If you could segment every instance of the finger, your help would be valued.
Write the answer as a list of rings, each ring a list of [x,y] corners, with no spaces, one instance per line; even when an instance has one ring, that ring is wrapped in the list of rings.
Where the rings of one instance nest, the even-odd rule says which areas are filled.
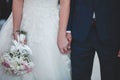
[[[68,47],[68,46],[64,48],[65,54],[67,54],[71,51]]]
[[[70,54],[71,52],[71,50],[68,50],[67,54]]]
[[[67,51],[67,47],[66,47],[63,49],[65,54],[66,54],[68,50]]]
[[[72,40],[72,37],[70,33],[68,33],[67,36],[67,38],[69,41]]]
[[[71,50],[70,46],[69,48],[68,46],[68,50]]]
[[[62,54],[65,54],[66,50],[65,51],[64,47],[60,48],[59,49]]]
[[[71,53],[71,48],[70,43],[67,48],[68,49],[67,53]]]
[[[67,48],[70,49],[71,48],[71,44],[70,41]]]
[[[27,39],[25,39],[24,42],[24,44],[27,44]]]
[[[72,38],[68,38],[68,45],[71,45]]]
[[[69,37],[68,40],[71,41],[72,39],[73,38]]]
[[[68,42],[68,47],[66,48],[71,49],[71,41]]]
[[[64,53],[64,49],[62,48],[60,48],[60,51],[63,55]]]

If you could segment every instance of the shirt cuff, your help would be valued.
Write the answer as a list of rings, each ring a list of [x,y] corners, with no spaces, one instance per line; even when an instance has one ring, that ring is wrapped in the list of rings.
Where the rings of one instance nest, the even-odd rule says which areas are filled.
[[[66,33],[71,33],[71,31],[66,31]]]

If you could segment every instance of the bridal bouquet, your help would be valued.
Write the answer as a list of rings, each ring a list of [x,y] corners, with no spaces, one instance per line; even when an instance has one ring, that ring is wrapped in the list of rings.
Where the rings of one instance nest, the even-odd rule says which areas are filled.
[[[32,52],[31,50],[27,45],[23,44],[23,40],[24,41],[26,36],[25,32],[21,31],[19,36],[17,37],[19,38],[18,41],[14,40],[12,41],[13,45],[12,43],[10,50],[7,52],[6,52],[2,54],[4,55],[0,56],[1,62],[3,66],[6,71],[7,72],[14,75],[22,75],[26,73],[31,72],[34,65],[33,60],[32,62],[32,58],[31,54],[32,56]]]

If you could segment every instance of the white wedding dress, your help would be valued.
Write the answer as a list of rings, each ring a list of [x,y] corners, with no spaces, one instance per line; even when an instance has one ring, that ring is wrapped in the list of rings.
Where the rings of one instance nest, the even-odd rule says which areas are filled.
[[[59,9],[58,0],[24,0],[23,16],[21,24],[21,30],[23,30],[27,32],[27,37],[28,41],[27,42],[29,47],[32,49],[33,53],[33,58],[35,66],[32,72],[29,73],[22,76],[16,76],[10,75],[5,73],[2,66],[0,68],[0,80],[70,80],[70,61],[68,55],[62,55],[59,51],[57,44],[57,36],[59,20]],[[0,32],[0,54],[6,51],[10,48],[12,37],[13,23],[12,16],[12,12],[11,15],[3,26]]]

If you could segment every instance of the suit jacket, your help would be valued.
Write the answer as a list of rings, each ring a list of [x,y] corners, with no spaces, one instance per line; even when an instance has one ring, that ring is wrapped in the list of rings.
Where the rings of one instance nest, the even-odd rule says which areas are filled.
[[[68,24],[68,28],[66,29],[71,30],[73,40],[75,40],[79,42],[82,42],[86,40],[90,30],[92,21],[93,13],[94,12],[95,12],[96,20],[96,27],[98,35],[99,38],[101,42],[107,45],[118,46],[120,46],[120,11],[119,0],[71,0],[71,4],[70,7],[71,7],[70,11],[70,15]]]

